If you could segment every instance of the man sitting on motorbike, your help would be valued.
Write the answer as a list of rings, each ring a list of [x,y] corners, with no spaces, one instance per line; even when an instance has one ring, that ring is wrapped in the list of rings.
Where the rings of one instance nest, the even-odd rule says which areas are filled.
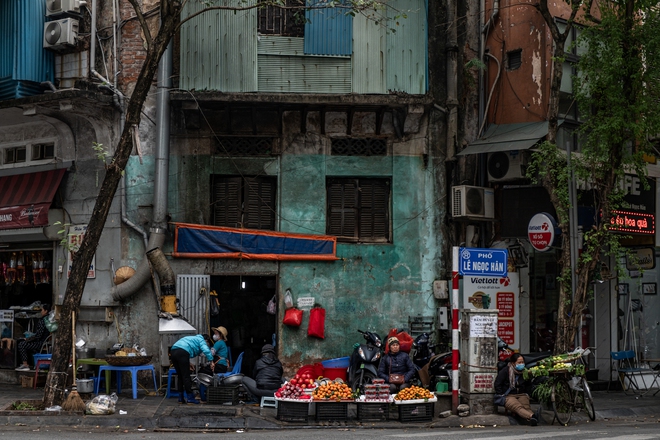
[[[395,394],[400,390],[410,386],[410,381],[415,374],[416,370],[408,354],[404,352],[400,351],[400,345],[398,337],[390,337],[387,342],[389,349],[389,354],[385,355],[379,364],[378,377],[384,379],[389,385],[391,394]],[[398,375],[403,376],[403,383],[392,383],[394,375]]]

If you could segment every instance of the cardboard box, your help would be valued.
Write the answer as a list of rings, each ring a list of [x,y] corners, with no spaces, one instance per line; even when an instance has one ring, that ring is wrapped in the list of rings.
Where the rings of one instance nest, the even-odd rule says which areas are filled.
[[[21,375],[21,386],[25,388],[32,388],[34,384],[34,377],[32,376],[23,375],[22,377]]]

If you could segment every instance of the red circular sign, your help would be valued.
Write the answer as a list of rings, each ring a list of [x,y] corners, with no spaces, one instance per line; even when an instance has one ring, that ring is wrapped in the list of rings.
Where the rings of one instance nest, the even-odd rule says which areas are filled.
[[[528,237],[531,244],[535,249],[542,252],[548,251],[554,242],[556,231],[554,219],[548,213],[540,213],[533,216],[528,225]]]

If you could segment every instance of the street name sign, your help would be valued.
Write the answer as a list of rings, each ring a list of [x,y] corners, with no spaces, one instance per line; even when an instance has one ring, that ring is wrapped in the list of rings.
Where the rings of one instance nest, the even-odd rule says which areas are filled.
[[[459,253],[459,274],[464,276],[475,275],[499,277],[506,277],[508,273],[508,264],[507,266],[508,253],[508,249],[475,248],[460,248]]]

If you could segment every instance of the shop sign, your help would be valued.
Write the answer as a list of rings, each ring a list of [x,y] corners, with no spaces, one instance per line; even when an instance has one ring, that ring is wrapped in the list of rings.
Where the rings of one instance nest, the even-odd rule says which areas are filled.
[[[466,309],[498,309],[497,333],[513,350],[520,349],[519,322],[519,291],[518,287],[519,281],[519,273],[510,271],[506,277],[492,277],[472,276],[464,277],[463,284],[462,307]]]
[[[544,252],[549,250],[553,244],[557,235],[557,226],[553,217],[547,213],[538,213],[531,218],[528,227],[528,237],[531,244],[537,251]]]
[[[504,277],[507,275],[508,267],[507,263],[508,257],[508,249],[478,248],[460,248],[459,253],[459,273],[464,276],[475,275],[489,276],[490,277],[496,276]]]
[[[67,265],[68,269],[67,273],[67,277],[70,276],[72,268],[73,256],[79,249],[85,235],[87,225],[73,225],[69,227],[69,233],[67,239],[68,244],[67,261]],[[95,278],[95,255],[94,253],[87,277],[88,278]]]
[[[655,253],[653,248],[642,248],[638,249],[633,249],[629,250],[629,254],[626,260],[626,268],[631,271],[636,270],[649,270],[655,268]]]
[[[655,234],[655,215],[641,212],[617,210],[613,210],[610,220],[610,225],[609,230],[612,231],[651,235]]]

